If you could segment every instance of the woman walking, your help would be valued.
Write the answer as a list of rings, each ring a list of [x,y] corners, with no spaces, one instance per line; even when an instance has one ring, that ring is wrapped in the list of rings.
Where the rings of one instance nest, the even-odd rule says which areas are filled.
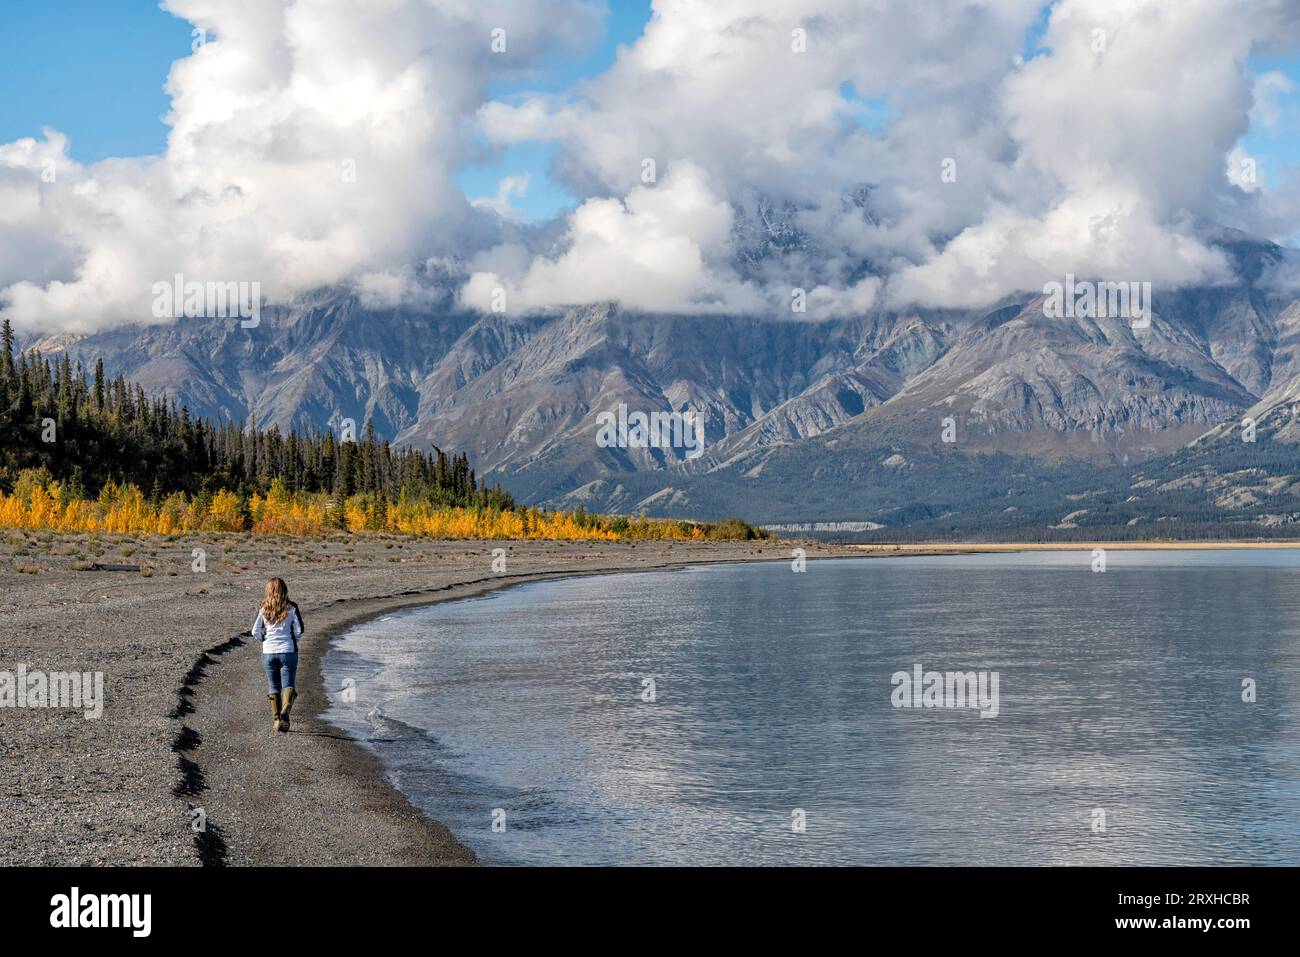
[[[269,685],[268,698],[273,718],[273,729],[278,732],[288,732],[290,728],[290,713],[296,695],[295,681],[298,659],[298,640],[303,632],[302,618],[297,606],[289,601],[287,587],[281,578],[273,578],[267,582],[262,605],[252,629],[252,636],[262,643],[262,658]]]

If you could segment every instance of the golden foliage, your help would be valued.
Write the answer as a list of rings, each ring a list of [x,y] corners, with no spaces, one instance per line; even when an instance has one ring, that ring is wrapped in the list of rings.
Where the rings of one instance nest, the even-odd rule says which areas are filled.
[[[381,532],[437,538],[472,539],[631,540],[701,540],[713,537],[753,537],[753,529],[736,521],[713,526],[681,521],[619,518],[535,509],[462,508],[400,498],[396,503],[375,495],[354,495],[339,503],[323,493],[291,492],[277,479],[265,495],[254,494],[247,500],[228,490],[192,498],[178,492],[152,504],[135,485],[106,484],[96,501],[80,499],[40,469],[22,472],[11,495],[0,492],[0,527],[81,532],[172,535],[200,531],[248,531],[261,535],[317,536],[344,530],[354,533]]]

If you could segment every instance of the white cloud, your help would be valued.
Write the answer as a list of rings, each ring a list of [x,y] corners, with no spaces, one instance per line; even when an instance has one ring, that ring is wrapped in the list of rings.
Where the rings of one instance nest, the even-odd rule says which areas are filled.
[[[951,305],[992,300],[1010,291],[1039,288],[1046,279],[1069,273],[1174,286],[1222,280],[1229,270],[1223,255],[1197,237],[1197,225],[1232,203],[1229,184],[1245,185],[1242,176],[1225,175],[1237,141],[1247,130],[1253,88],[1243,64],[1259,40],[1275,38],[1290,16],[1284,3],[1237,0],[1184,0],[1138,4],[1125,0],[1063,0],[1054,8],[1045,40],[1052,54],[1034,59],[1006,81],[1002,100],[1009,130],[1019,149],[1013,165],[1029,189],[1007,195],[985,218],[962,231],[933,258],[901,271],[889,285],[891,298]]]
[[[992,183],[1007,189],[1012,172],[1004,159],[1012,146],[997,114],[987,109],[988,92],[1004,79],[1040,6],[1039,0],[953,0],[921,5],[903,0],[792,0],[762,5],[726,0],[706,4],[657,0],[653,18],[639,42],[624,49],[613,67],[571,95],[528,97],[517,103],[489,103],[479,113],[481,130],[501,146],[542,136],[561,143],[559,168],[571,190],[580,195],[629,198],[640,190],[647,161],[660,169],[688,162],[706,173],[717,198],[745,212],[746,237],[761,249],[731,249],[702,261],[711,278],[693,277],[692,287],[727,290],[727,307],[788,312],[791,288],[818,289],[819,314],[861,309],[880,284],[862,282],[862,263],[931,255],[933,235],[952,235],[985,213]],[[939,190],[941,160],[960,156],[961,185]],[[794,248],[767,241],[769,233],[795,227],[811,240]],[[891,115],[883,136],[864,130],[855,119],[864,112]],[[873,183],[870,217],[846,197],[860,183]],[[664,296],[619,294],[624,303],[677,299],[670,284]],[[745,263],[743,286],[722,265],[738,255]],[[804,31],[805,52],[795,49],[795,30]],[[706,294],[698,299],[716,309],[717,298]],[[614,275],[604,283],[622,289]],[[789,222],[773,222],[772,210]],[[538,275],[552,271],[540,262]]]
[[[777,302],[776,285],[820,285],[830,311],[849,301],[865,260],[891,275],[884,290],[888,304],[981,305],[1036,287],[1052,276],[1122,273],[1168,286],[1219,281],[1228,271],[1223,255],[1198,237],[1200,225],[1216,219],[1277,234],[1282,204],[1247,206],[1224,170],[1254,108],[1267,119],[1284,84],[1274,75],[1253,83],[1244,66],[1256,47],[1300,41],[1300,22],[1285,0],[1061,0],[1053,7],[1044,44],[1050,51],[1025,63],[1019,54],[1042,3],[795,0],[761,6],[734,0],[705,4],[660,0],[643,38],[576,96],[550,96],[486,105],[479,113],[483,130],[502,144],[542,136],[559,140],[570,187],[580,193],[625,197],[635,188],[646,157],[661,163],[688,159],[709,173],[720,197],[747,209],[760,197],[794,203],[794,223],[823,248],[771,254],[749,278],[759,301]],[[844,190],[858,182],[871,182],[870,217],[845,200]],[[885,113],[883,133],[870,134],[846,117],[863,111]],[[807,54],[790,49],[791,30],[806,30]],[[945,160],[956,173],[955,182],[940,179]]]
[[[1249,193],[1262,189],[1263,185],[1260,181],[1260,173],[1257,159],[1249,154],[1241,145],[1237,145],[1229,153],[1226,159],[1225,172],[1228,180],[1231,184],[1244,192]]]
[[[1250,56],[1300,45],[1300,8],[1291,0],[1057,0],[1038,57],[1021,57],[1045,0],[711,0],[654,0],[654,19],[607,71],[561,93],[488,101],[487,88],[506,71],[525,79],[551,48],[578,49],[598,32],[602,5],[584,0],[378,0],[360,5],[328,0],[167,0],[167,7],[208,31],[210,42],[171,70],[171,136],[164,156],[77,166],[60,134],[0,145],[0,308],[26,326],[85,328],[147,316],[151,283],[180,271],[192,279],[257,280],[270,300],[346,282],[374,306],[431,302],[428,280],[470,276],[459,302],[482,309],[501,288],[512,312],[611,299],[640,310],[788,315],[792,288],[808,289],[809,317],[863,313],[882,304],[981,305],[1071,272],[1173,285],[1221,280],[1227,265],[1201,235],[1216,222],[1281,238],[1300,229],[1300,175],[1281,169],[1252,183],[1241,173],[1246,130],[1285,127],[1290,80],[1276,72],[1250,76]],[[467,199],[452,181],[455,171],[482,156],[481,136],[497,148],[537,138],[559,143],[556,172],[582,203],[559,224],[523,229],[512,204],[530,188],[524,175],[503,178],[495,196]],[[505,28],[508,54],[491,52],[491,30]],[[40,179],[52,161],[57,182]],[[658,182],[643,179],[650,160]]]
[[[521,222],[523,218],[520,212],[510,203],[513,197],[522,198],[526,196],[531,182],[531,173],[523,173],[503,177],[498,183],[498,191],[494,197],[478,197],[471,200],[473,206],[490,209],[504,219],[514,222]]]
[[[507,312],[523,312],[614,299],[631,308],[660,312],[751,311],[762,305],[730,272],[726,263],[733,209],[713,193],[702,169],[685,161],[672,167],[661,185],[636,187],[625,200],[593,199],[582,204],[570,217],[565,251],[555,256],[515,257],[515,271],[476,271],[461,294],[464,305],[490,312],[494,290],[504,290]],[[505,266],[500,257],[490,253],[480,261]]]
[[[1253,89],[1253,105],[1250,115],[1252,123],[1264,129],[1273,129],[1281,123],[1287,107],[1287,99],[1295,90],[1295,86],[1286,74],[1279,71],[1271,71],[1255,77]]]
[[[46,246],[60,274],[48,277],[21,259],[0,267],[0,302],[19,325],[82,329],[129,319],[148,320],[151,283],[179,272],[199,281],[257,280],[272,301],[341,282],[358,282],[368,297],[401,286],[375,277],[404,275],[412,263],[494,239],[494,216],[474,209],[450,178],[471,152],[467,119],[483,104],[488,78],[528,69],[555,45],[567,49],[596,35],[603,6],[586,0],[542,0],[525,4],[494,0],[379,0],[361,5],[324,0],[167,0],[165,7],[205,30],[209,42],[173,67],[167,83],[172,99],[168,148],[159,159],[106,161],[82,168],[70,160],[61,136],[0,146],[0,191],[22,215],[0,214],[0,249],[25,248],[33,235]],[[58,167],[55,183],[41,182],[41,160],[52,155]],[[493,29],[506,29],[507,53],[493,53],[490,43]]]

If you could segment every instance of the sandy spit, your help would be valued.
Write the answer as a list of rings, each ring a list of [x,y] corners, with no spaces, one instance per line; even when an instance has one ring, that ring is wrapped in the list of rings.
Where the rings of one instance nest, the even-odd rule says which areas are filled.
[[[353,623],[403,607],[465,597],[528,580],[714,562],[790,559],[792,545],[731,543],[433,542],[383,536],[321,540],[259,539],[237,535],[139,539],[0,532],[0,672],[103,672],[103,716],[90,720],[74,708],[0,707],[0,759],[8,772],[0,777],[0,865],[457,865],[474,863],[474,857],[446,828],[422,815],[386,779],[373,756],[320,716],[328,703],[318,663],[328,641]],[[273,575],[285,578],[307,621],[293,730],[285,736],[272,732],[257,644],[237,637],[254,619],[264,581]],[[803,543],[810,558],[863,552]],[[492,572],[493,549],[506,549],[506,574]]]

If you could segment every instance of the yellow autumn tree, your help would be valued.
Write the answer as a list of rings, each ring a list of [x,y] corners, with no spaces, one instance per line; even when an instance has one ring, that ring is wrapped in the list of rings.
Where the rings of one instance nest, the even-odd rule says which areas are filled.
[[[290,492],[281,481],[274,481],[265,495],[254,494],[246,501],[233,491],[220,490],[209,499],[192,500],[182,493],[173,493],[157,504],[150,503],[137,486],[106,482],[95,500],[77,499],[44,469],[22,471],[9,495],[0,490],[0,527],[135,535],[154,534],[171,535],[202,530],[300,536],[375,532],[452,539],[645,540],[700,540],[708,538],[751,538],[761,533],[735,519],[709,526],[691,522],[591,515],[582,510],[571,512],[441,505],[400,494],[396,503],[374,494],[358,494],[337,502],[324,493]]]

